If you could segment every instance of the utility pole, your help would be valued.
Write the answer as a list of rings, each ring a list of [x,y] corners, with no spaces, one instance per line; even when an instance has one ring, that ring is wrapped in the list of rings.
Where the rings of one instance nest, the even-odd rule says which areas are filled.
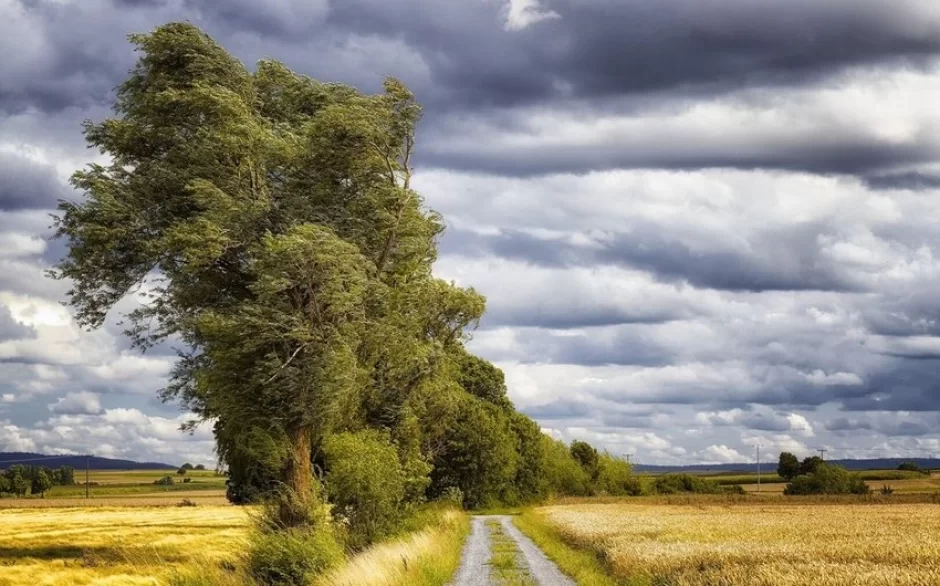
[[[820,458],[823,460],[825,460],[825,455],[828,451],[827,449],[823,448],[819,449],[816,450],[820,453]]]
[[[761,470],[760,463],[761,465],[760,456],[760,443],[757,446],[757,493],[761,492]]]
[[[85,498],[88,499],[89,497],[89,462],[90,456],[86,455],[85,483]]]

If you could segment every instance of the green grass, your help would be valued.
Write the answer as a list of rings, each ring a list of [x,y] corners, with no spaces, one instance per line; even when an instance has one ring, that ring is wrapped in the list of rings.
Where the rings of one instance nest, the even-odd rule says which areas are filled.
[[[573,546],[565,541],[560,533],[546,521],[544,517],[534,510],[524,510],[521,515],[512,519],[517,527],[542,549],[548,558],[554,562],[560,569],[580,586],[617,586],[624,583],[613,577],[604,559],[594,551]]]
[[[127,496],[147,494],[218,490],[225,490],[226,477],[211,471],[190,471],[184,476],[177,475],[175,470],[134,470],[122,471],[101,470],[90,471],[88,492],[91,497],[104,496]],[[45,499],[85,497],[85,471],[76,471],[75,484],[64,486],[55,486],[46,493]],[[175,484],[166,486],[157,485],[153,482],[169,475],[174,479]],[[187,477],[190,482],[183,482]],[[41,498],[37,496],[29,498]]]
[[[515,541],[506,534],[501,523],[495,520],[488,520],[486,524],[490,531],[491,555],[489,562],[492,581],[499,586],[537,586],[533,579],[529,576],[527,570],[519,564],[521,553]]]

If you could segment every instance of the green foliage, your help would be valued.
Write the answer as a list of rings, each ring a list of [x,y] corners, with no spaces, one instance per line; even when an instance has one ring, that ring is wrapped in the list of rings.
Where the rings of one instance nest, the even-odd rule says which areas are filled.
[[[252,536],[247,556],[246,565],[250,574],[258,584],[266,586],[306,586],[320,574],[343,561],[343,549],[327,526],[314,528],[293,528],[277,532],[260,532]]]
[[[198,471],[205,471],[206,469],[205,465],[201,464],[197,464],[194,469]]]
[[[590,495],[592,491],[591,480],[588,474],[572,456],[568,447],[562,442],[554,439],[544,434],[541,440],[545,454],[545,474],[550,493],[557,495],[584,496]]]
[[[169,475],[167,475],[155,481],[154,480],[154,484],[160,486],[171,486],[175,484],[175,481],[173,477]]]
[[[51,476],[44,469],[39,469],[33,476],[31,483],[31,494],[40,494],[43,498],[46,492],[53,487],[53,482]]]
[[[637,496],[644,494],[644,487],[640,480],[633,475],[630,463],[605,452],[598,455],[598,472],[595,489],[595,493],[602,495],[620,496],[624,495]]]
[[[870,493],[870,489],[859,474],[849,472],[841,467],[824,463],[820,463],[815,466],[814,472],[794,477],[783,493],[789,495],[838,494],[855,494],[866,495]]]
[[[544,499],[547,495],[549,487],[546,471],[546,459],[545,446],[542,440],[543,434],[538,424],[529,417],[514,411],[508,413],[510,428],[515,439],[514,450],[517,456],[517,461],[512,485],[508,492],[504,494],[502,499],[505,504],[513,505],[536,502]]]
[[[393,532],[402,516],[402,505],[405,494],[405,476],[395,449],[385,434],[371,430],[354,433],[342,433],[329,437],[324,444],[324,449],[327,469],[325,485],[333,511],[347,531],[347,544],[354,549],[359,549]]]
[[[919,465],[915,462],[908,461],[900,464],[897,469],[900,471],[905,471],[914,472],[925,475],[930,474]]]
[[[500,502],[506,488],[510,486],[515,476],[519,457],[515,451],[512,431],[506,413],[496,406],[472,396],[464,395],[449,415],[441,448],[433,462],[431,495],[437,497],[450,487],[460,488],[464,496],[464,504],[470,509]]]
[[[571,444],[570,449],[572,457],[576,460],[593,481],[597,478],[599,454],[596,449],[586,442],[577,440],[573,440]]]
[[[193,470],[194,466],[188,462],[183,464],[180,468],[182,470]]]
[[[504,373],[488,361],[469,353],[465,350],[461,349],[458,355],[458,369],[457,382],[468,393],[504,409],[511,410],[512,406],[508,398]]]
[[[69,254],[52,275],[72,282],[68,300],[82,326],[99,327],[112,307],[131,289],[147,281],[151,299],[126,317],[135,347],[145,348],[177,335],[190,350],[179,358],[163,399],[178,400],[199,418],[221,421],[220,457],[239,480],[229,493],[243,500],[268,491],[272,479],[296,500],[312,499],[312,460],[325,438],[339,431],[368,427],[395,430],[418,401],[445,376],[450,355],[483,313],[484,300],[476,293],[433,278],[431,271],[443,222],[410,186],[415,127],[422,111],[403,84],[389,78],[381,95],[367,96],[343,85],[323,84],[295,74],[277,62],[264,61],[252,73],[208,36],[189,23],[171,23],[132,38],[141,55],[129,77],[118,89],[114,118],[86,125],[86,141],[109,158],[108,165],[94,164],[73,175],[73,185],[85,195],[84,201],[61,204],[56,235],[67,240]],[[259,436],[276,445],[276,457],[257,467]]]
[[[783,480],[788,481],[799,474],[801,466],[797,456],[788,452],[782,452],[779,457],[777,473]]]
[[[186,467],[182,467],[177,470],[177,475],[183,476],[186,475],[189,469],[185,468]]]
[[[801,463],[799,470],[799,475],[803,475],[812,474],[820,465],[824,464],[824,460],[818,456],[806,457]]]
[[[715,481],[688,474],[668,474],[657,477],[653,482],[651,488],[654,493],[661,494],[695,493],[704,494],[717,494],[723,492],[723,488]]]
[[[31,483],[30,479],[31,475],[29,469],[22,465],[11,465],[3,474],[6,480],[7,491],[17,496],[22,497],[26,495],[30,488]]]

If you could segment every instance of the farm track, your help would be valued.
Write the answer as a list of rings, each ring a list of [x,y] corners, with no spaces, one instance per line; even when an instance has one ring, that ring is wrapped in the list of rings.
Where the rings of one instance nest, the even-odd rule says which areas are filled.
[[[450,586],[576,586],[573,581],[560,572],[556,565],[548,559],[540,549],[513,525],[509,516],[474,516],[472,522],[472,531],[463,549],[461,564]],[[515,565],[511,572],[505,573],[494,568],[494,541],[505,540],[517,550]]]

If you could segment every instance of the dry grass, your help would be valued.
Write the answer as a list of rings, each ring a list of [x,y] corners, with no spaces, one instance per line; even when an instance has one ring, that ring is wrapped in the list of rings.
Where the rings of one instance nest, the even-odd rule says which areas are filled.
[[[569,541],[604,553],[617,577],[632,584],[668,584],[672,586],[793,586],[807,584],[823,586],[863,586],[874,585],[911,586],[940,585],[940,507],[933,505],[895,504],[776,504],[753,503],[737,505],[591,504],[546,507],[536,510]]]
[[[458,566],[462,543],[469,530],[469,522],[466,514],[456,510],[449,510],[441,513],[436,524],[398,539],[376,545],[354,557],[345,565],[325,575],[317,582],[317,586],[442,586],[448,582]]]
[[[236,556],[244,545],[249,523],[248,513],[244,509],[230,506],[170,507],[116,507],[112,506],[92,509],[79,508],[9,509],[0,511],[0,586],[72,586],[110,586],[163,585],[167,577],[178,570],[185,570],[196,565],[208,569]]]

